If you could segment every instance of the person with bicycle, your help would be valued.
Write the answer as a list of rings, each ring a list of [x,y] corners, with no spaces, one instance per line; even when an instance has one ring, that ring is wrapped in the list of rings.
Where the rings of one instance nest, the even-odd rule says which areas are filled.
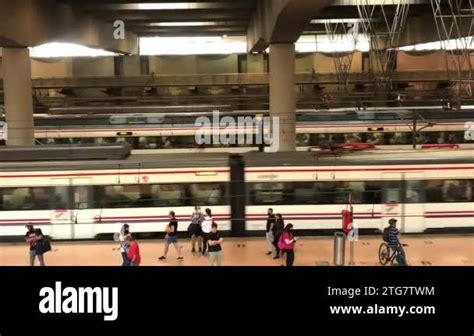
[[[389,247],[393,250],[396,255],[396,258],[398,265],[402,266],[406,265],[405,253],[402,245],[400,242],[400,232],[396,225],[398,221],[394,218],[393,218],[389,220],[388,239],[388,243]]]

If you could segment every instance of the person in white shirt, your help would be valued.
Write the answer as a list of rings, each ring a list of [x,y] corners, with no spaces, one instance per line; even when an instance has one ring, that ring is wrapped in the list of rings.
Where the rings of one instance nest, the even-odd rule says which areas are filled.
[[[212,229],[212,225],[214,221],[213,222],[212,213],[211,211],[208,207],[205,211],[204,219],[201,224],[202,234],[202,239],[203,243],[202,250],[202,255],[205,255],[206,253],[207,248],[208,244],[208,238],[210,233]]]
[[[123,260],[122,266],[130,266],[130,262],[128,258],[127,250],[128,246],[127,238],[130,234],[129,229],[129,225],[124,223],[120,231],[119,238],[120,246],[120,250]]]

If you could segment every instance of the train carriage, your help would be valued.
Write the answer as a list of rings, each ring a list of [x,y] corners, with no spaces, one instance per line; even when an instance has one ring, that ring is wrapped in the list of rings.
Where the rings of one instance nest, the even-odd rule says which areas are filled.
[[[263,231],[266,209],[270,207],[285,217],[286,221],[294,224],[296,228],[308,230],[332,230],[341,228],[341,213],[352,203],[354,210],[354,224],[360,229],[373,229],[380,230],[387,225],[388,218],[398,218],[402,232],[423,232],[430,229],[448,229],[474,227],[474,158],[471,151],[438,151],[432,152],[386,151],[383,155],[376,152],[348,155],[337,159],[315,160],[307,157],[305,160],[280,162],[278,166],[269,166],[262,162],[246,167],[246,176],[248,199],[246,210],[246,231]]]
[[[132,155],[126,159],[98,160],[58,160],[27,162],[0,162],[0,236],[20,236],[24,234],[24,224],[32,223],[42,228],[45,233],[56,239],[92,239],[117,232],[123,222],[131,224],[133,232],[146,233],[163,233],[168,220],[167,215],[172,209],[180,222],[179,231],[186,231],[194,205],[211,208],[221,231],[238,236],[259,234],[265,228],[266,210],[271,207],[299,230],[305,230],[317,234],[318,230],[336,230],[341,228],[341,212],[348,208],[350,198],[354,208],[354,223],[359,229],[381,230],[389,218],[398,218],[402,232],[422,232],[432,229],[474,228],[474,158],[472,150],[435,150],[430,151],[373,151],[333,155],[315,155],[307,152],[266,154],[255,152],[237,156],[217,153],[160,155]]]

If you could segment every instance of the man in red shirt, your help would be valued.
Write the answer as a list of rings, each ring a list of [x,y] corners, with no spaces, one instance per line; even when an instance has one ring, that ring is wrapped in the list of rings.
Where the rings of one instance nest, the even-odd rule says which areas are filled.
[[[139,247],[138,243],[134,238],[133,234],[130,234],[127,238],[127,239],[129,243],[128,257],[130,262],[130,266],[139,266],[141,262],[141,259]]]

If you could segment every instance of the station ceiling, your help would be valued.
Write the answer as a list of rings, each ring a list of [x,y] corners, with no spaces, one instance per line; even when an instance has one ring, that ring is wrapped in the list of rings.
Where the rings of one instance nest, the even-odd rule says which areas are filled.
[[[94,16],[108,22],[122,20],[126,23],[126,27],[139,36],[170,36],[247,35],[250,22],[258,7],[263,5],[261,0],[206,0],[202,1],[196,0],[189,1],[169,0],[163,1],[142,0],[138,1],[128,0],[60,0],[71,5],[74,9]],[[388,0],[335,0],[328,3],[332,3],[318,12],[314,19],[356,19],[360,17],[357,7],[357,3],[386,4],[388,14],[396,1]],[[402,2],[411,4],[410,16],[417,16],[431,12],[431,0],[407,0]],[[323,24],[310,20],[307,24],[305,33],[326,33]],[[298,0],[302,2],[307,0]]]
[[[257,6],[257,0],[232,0],[178,1],[159,1],[107,0],[81,0],[77,1],[63,1],[72,5],[75,9],[95,16],[105,21],[123,20],[127,28],[139,36],[184,36],[207,35],[246,35],[246,31],[253,14]]]

